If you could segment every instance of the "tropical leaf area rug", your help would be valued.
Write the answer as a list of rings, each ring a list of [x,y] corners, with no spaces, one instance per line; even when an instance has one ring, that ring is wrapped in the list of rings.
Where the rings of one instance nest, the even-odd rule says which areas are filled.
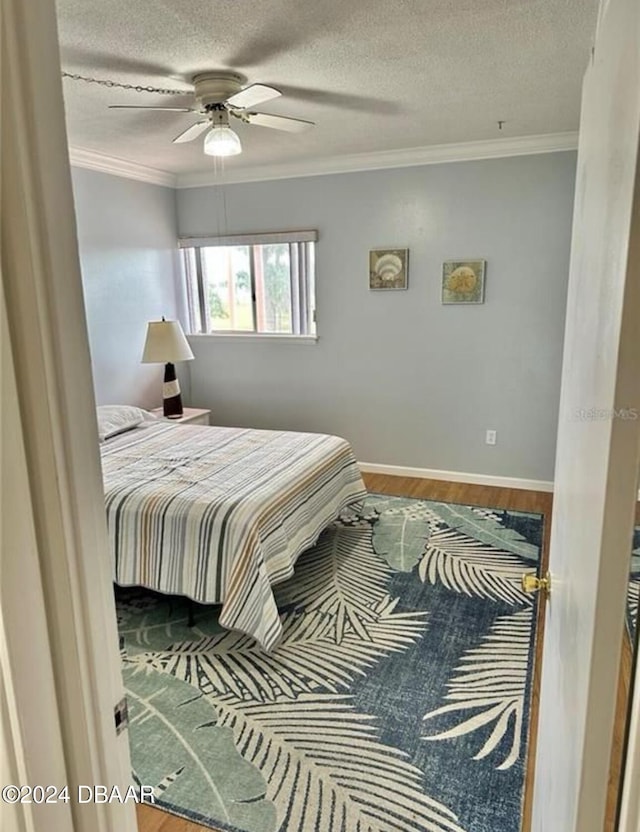
[[[139,590],[118,590],[117,597],[125,682],[128,693],[132,758],[136,781],[156,788],[156,803],[174,813],[220,830],[263,832],[520,832],[527,751],[532,659],[535,639],[535,606],[520,588],[522,573],[537,569],[542,537],[542,516],[371,494],[361,510],[345,512],[298,561],[294,577],[276,589],[284,626],[284,638],[271,654],[264,653],[251,638],[218,627],[216,609],[199,608],[194,627],[188,628],[188,603]]]

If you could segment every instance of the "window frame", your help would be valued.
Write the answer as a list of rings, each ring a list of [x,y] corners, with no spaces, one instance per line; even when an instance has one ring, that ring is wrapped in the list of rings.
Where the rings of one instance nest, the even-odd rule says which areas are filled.
[[[315,301],[316,275],[316,263],[315,244],[318,240],[318,232],[314,230],[299,230],[226,235],[182,237],[178,240],[178,245],[183,254],[189,316],[189,337],[252,340],[258,339],[287,343],[313,343],[318,340]],[[211,315],[206,303],[208,290],[203,262],[202,248],[225,248],[245,246],[249,248],[249,270],[253,325],[253,330],[210,330],[206,327]],[[256,287],[255,246],[285,244],[289,246],[289,265],[291,321],[292,329],[303,330],[283,333],[266,332],[258,329],[258,301]],[[303,263],[304,275],[300,276],[298,270]],[[301,310],[305,318],[302,324]]]

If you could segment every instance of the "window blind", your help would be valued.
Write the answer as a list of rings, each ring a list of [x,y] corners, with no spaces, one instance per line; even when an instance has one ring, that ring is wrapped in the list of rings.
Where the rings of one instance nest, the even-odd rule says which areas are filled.
[[[300,230],[298,231],[286,231],[259,233],[190,237],[181,237],[178,242],[180,248],[194,248],[224,246],[253,245],[264,245],[280,243],[293,243],[318,242],[318,230]]]

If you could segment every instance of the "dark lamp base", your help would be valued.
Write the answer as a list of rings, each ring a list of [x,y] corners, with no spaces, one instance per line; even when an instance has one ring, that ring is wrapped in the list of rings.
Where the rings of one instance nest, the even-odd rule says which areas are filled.
[[[180,419],[183,415],[183,408],[179,384],[176,376],[174,363],[166,363],[165,368],[163,391],[163,414],[165,418],[174,419]]]

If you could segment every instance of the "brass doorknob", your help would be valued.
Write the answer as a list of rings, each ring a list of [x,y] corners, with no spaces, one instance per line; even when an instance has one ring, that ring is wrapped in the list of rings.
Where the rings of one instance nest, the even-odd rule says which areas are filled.
[[[522,576],[522,588],[525,593],[534,593],[540,591],[549,593],[551,589],[551,579],[548,572],[543,578],[539,578],[536,573],[527,573]]]

